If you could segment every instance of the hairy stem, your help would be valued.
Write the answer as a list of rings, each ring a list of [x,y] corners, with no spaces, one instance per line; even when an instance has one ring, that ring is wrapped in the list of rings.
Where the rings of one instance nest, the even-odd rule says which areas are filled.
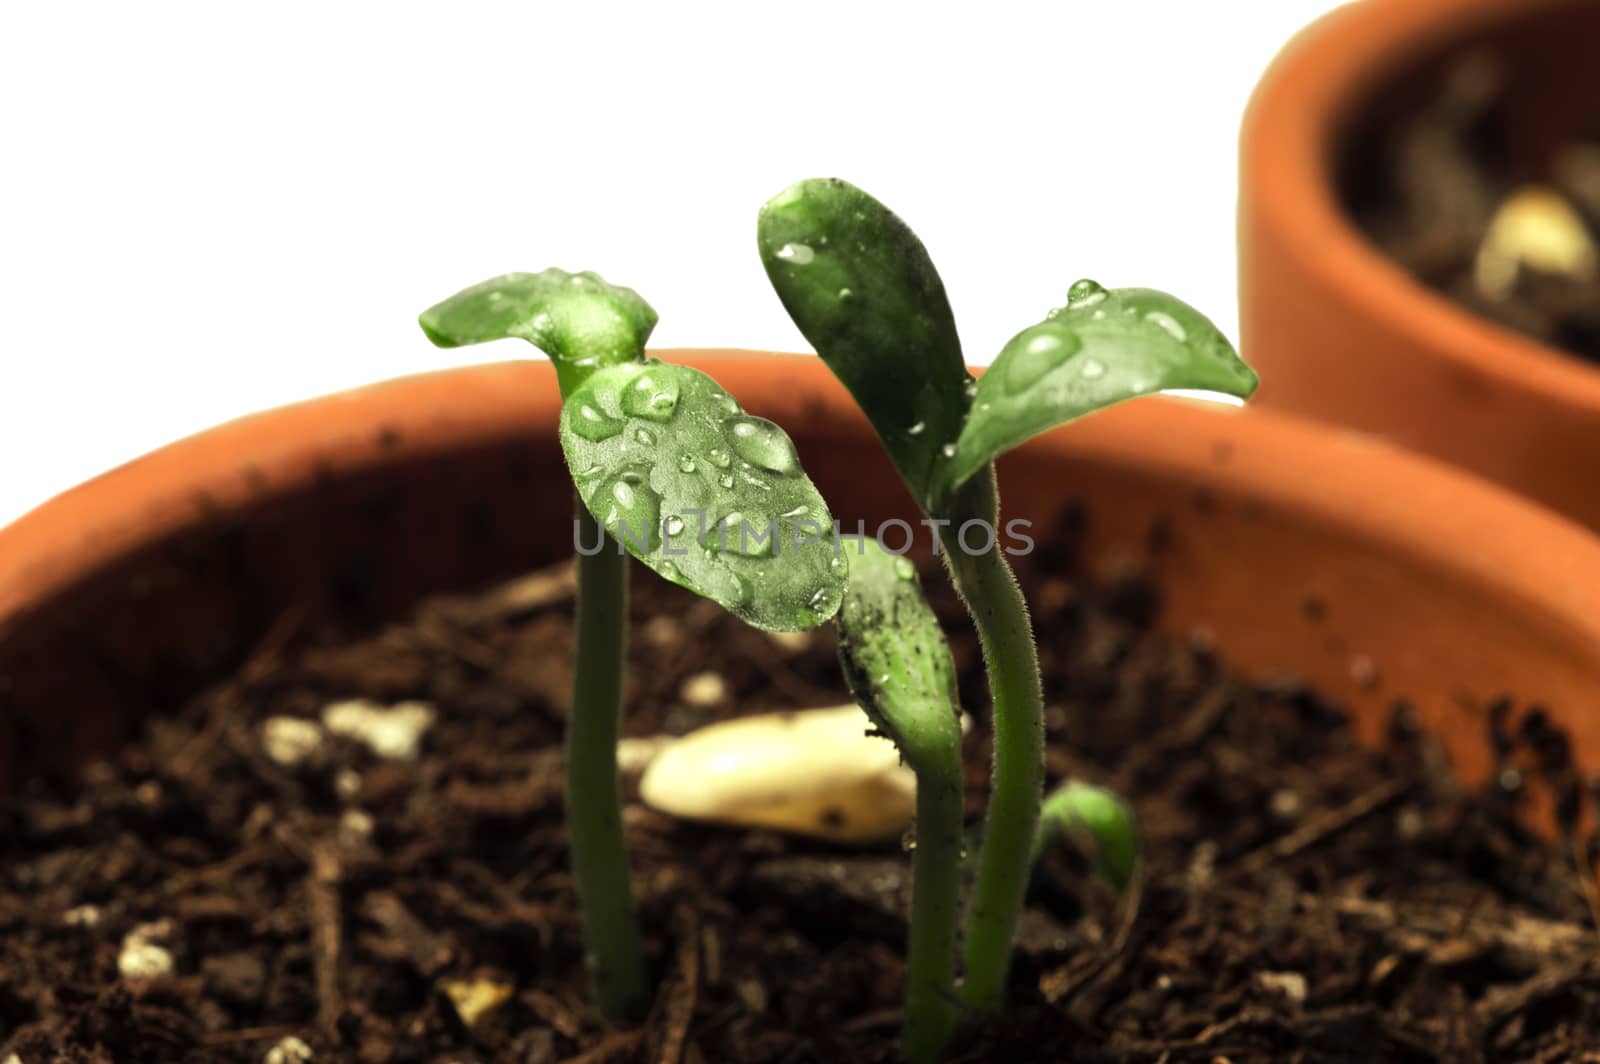
[[[987,1010],[1000,1007],[1006,984],[1014,930],[1024,896],[1043,788],[1044,724],[1039,666],[1026,603],[1004,555],[996,545],[981,554],[965,552],[949,527],[942,537],[951,576],[973,619],[979,635],[993,702],[994,760],[986,828],[968,920],[964,949],[965,975],[961,996],[970,1007]]]
[[[913,890],[907,972],[904,1050],[912,1064],[933,1064],[940,1059],[957,1020],[955,980],[963,836],[963,784],[959,740],[951,745],[934,772],[919,766],[916,817],[917,845],[913,860]]]
[[[580,501],[576,508],[580,544],[601,544],[594,554],[579,554],[575,678],[566,738],[566,803],[572,867],[582,920],[587,959],[601,1013],[614,1023],[638,1018],[648,1003],[648,988],[636,910],[630,884],[630,867],[623,834],[616,750],[619,736],[625,662],[626,561]]]

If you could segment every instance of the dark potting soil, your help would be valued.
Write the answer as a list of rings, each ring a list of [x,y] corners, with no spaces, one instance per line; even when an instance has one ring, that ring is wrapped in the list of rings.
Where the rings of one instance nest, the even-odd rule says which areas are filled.
[[[1398,111],[1386,103],[1374,111],[1382,125],[1353,137],[1341,178],[1354,217],[1382,249],[1417,278],[1476,313],[1537,340],[1589,360],[1600,362],[1600,149],[1600,104],[1590,112],[1587,127],[1574,130],[1571,139],[1540,159],[1511,159],[1508,149],[1512,124],[1520,120],[1505,104],[1512,71],[1494,52],[1478,51],[1464,55],[1446,69],[1430,97],[1415,111]]]
[[[893,1060],[902,980],[908,859],[894,844],[863,852],[756,831],[683,823],[630,802],[625,820],[660,991],[640,1028],[609,1031],[589,1008],[562,822],[560,741],[569,675],[572,569],[558,567],[480,596],[430,601],[410,621],[354,645],[316,646],[286,622],[239,674],[163,721],[72,789],[37,784],[4,812],[0,889],[0,1061],[43,1062],[359,1061],[542,1062],[877,1062]],[[959,1061],[1575,1060],[1600,1043],[1600,954],[1572,844],[1544,844],[1517,825],[1514,808],[1547,787],[1569,814],[1588,800],[1544,715],[1500,701],[1481,707],[1483,736],[1502,756],[1500,780],[1485,792],[1463,789],[1400,703],[1382,749],[1358,747],[1339,708],[1291,682],[1245,682],[1203,647],[1154,635],[1157,590],[1137,579],[1099,585],[1080,577],[1067,550],[1039,551],[1029,576],[1049,707],[1049,775],[1107,782],[1133,798],[1146,838],[1143,874],[1121,900],[1088,873],[1088,855],[1065,847],[1048,858],[1022,923],[1009,1008],[993,1022],[972,1024],[953,1056]],[[753,630],[635,566],[628,734],[675,734],[739,712],[843,702],[830,631],[778,638]],[[437,713],[415,761],[383,759],[362,743],[311,728],[330,701],[424,702]],[[968,748],[969,819],[981,817],[987,771],[984,682],[975,641],[938,571],[924,580],[949,625],[965,704],[979,718]],[[1304,615],[1261,622],[1337,626],[1338,618],[1309,602]]]

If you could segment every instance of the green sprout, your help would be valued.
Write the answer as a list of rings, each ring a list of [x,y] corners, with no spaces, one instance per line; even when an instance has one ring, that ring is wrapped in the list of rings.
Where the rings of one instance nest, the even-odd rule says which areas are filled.
[[[600,1012],[614,1022],[639,1018],[649,1001],[649,987],[622,826],[616,756],[625,675],[626,551],[660,575],[714,601],[755,627],[788,632],[813,627],[833,617],[843,595],[849,566],[835,548],[833,517],[801,467],[790,437],[771,421],[749,415],[710,377],[693,368],[647,359],[644,346],[658,316],[633,290],[608,284],[595,274],[550,270],[534,274],[508,274],[464,290],[422,313],[419,324],[434,343],[446,348],[518,336],[552,358],[563,402],[559,436],[577,494],[575,544],[579,556],[574,684],[567,732],[566,797],[571,858],[589,966]]]
[[[1047,849],[1076,831],[1086,831],[1095,848],[1095,870],[1118,894],[1127,889],[1134,876],[1139,854],[1138,834],[1132,811],[1124,800],[1111,790],[1079,781],[1068,781],[1043,800],[1031,862],[1037,863]]]
[[[956,1023],[955,975],[963,837],[964,784],[961,759],[961,732],[954,663],[935,615],[922,594],[912,562],[887,552],[874,540],[862,539],[850,565],[850,584],[836,622],[840,660],[850,690],[878,731],[892,740],[916,776],[916,847],[913,860],[913,890],[905,997],[904,1049],[912,1064],[928,1064],[939,1059]]]
[[[1016,921],[1023,901],[1043,789],[1043,707],[1037,655],[1025,601],[995,534],[999,514],[993,459],[1040,432],[1126,399],[1169,389],[1198,389],[1247,397],[1256,387],[1256,377],[1207,318],[1172,296],[1146,289],[1108,289],[1085,279],[1071,286],[1066,304],[1009,340],[980,381],[968,374],[945,290],[926,250],[908,226],[875,199],[845,181],[803,180],[769,201],[759,214],[759,250],[769,278],[792,319],[865,413],[905,482],[936,528],[949,572],[978,630],[993,704],[994,762],[984,841],[965,934],[963,998],[973,1008],[994,1009],[1003,999]]]

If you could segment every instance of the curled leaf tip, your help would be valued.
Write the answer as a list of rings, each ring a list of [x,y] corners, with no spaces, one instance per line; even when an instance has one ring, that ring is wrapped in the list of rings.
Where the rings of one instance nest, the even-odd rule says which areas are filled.
[[[593,272],[572,273],[554,268],[537,273],[510,273],[470,286],[421,313],[419,323],[428,339],[439,347],[451,348],[513,337],[530,341],[558,363],[583,369],[643,359],[644,346],[657,321],[656,312],[632,289],[610,284]]]

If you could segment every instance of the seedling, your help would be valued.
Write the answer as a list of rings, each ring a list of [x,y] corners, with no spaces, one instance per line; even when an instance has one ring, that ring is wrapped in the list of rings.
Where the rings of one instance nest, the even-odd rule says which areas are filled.
[[[891,554],[873,539],[858,539],[843,546],[851,558],[849,587],[836,619],[839,656],[848,686],[878,733],[890,739],[916,776],[915,839],[903,1047],[911,1064],[930,1064],[939,1060],[957,1022],[956,962],[960,890],[966,855],[963,827],[962,735],[955,666],[937,618],[921,592],[916,569],[908,558]],[[1120,893],[1132,879],[1138,851],[1133,815],[1122,799],[1107,789],[1075,781],[1062,785],[1044,801],[1030,853],[1030,868],[1056,842],[1073,832],[1085,832],[1096,849],[1096,871]]]
[[[921,593],[914,565],[906,558],[889,554],[875,540],[860,539],[845,548],[850,557],[850,585],[836,623],[840,659],[850,690],[878,731],[892,740],[916,776],[916,846],[913,858],[913,892],[905,995],[904,1050],[913,1064],[937,1061],[956,1023],[955,974],[963,844],[963,777],[961,759],[961,730],[954,663],[935,615]]]
[[[985,835],[965,934],[963,999],[974,1008],[995,1009],[1003,998],[1015,926],[1028,876],[1043,787],[1043,708],[1037,657],[1025,601],[997,540],[998,504],[993,459],[1039,433],[1131,397],[1172,389],[1201,389],[1247,398],[1257,379],[1208,319],[1172,296],[1146,289],[1107,289],[1087,279],[1070,286],[1067,304],[1010,339],[980,381],[968,374],[944,287],[923,245],[904,223],[874,198],[842,180],[807,180],[784,191],[762,209],[758,229],[760,254],[769,277],[794,322],[866,413],[899,472],[939,533],[942,555],[979,633],[992,698],[995,757]]]
[[[1132,882],[1138,859],[1138,835],[1132,811],[1121,797],[1108,789],[1079,781],[1071,781],[1058,788],[1043,800],[1032,860],[1037,862],[1046,850],[1059,840],[1077,831],[1087,833],[1095,848],[1095,871],[1120,894]]]
[[[574,686],[567,735],[566,801],[572,865],[596,999],[603,1014],[614,1022],[637,1018],[649,1001],[649,991],[622,827],[616,758],[625,671],[626,574],[623,549],[669,580],[717,602],[751,624],[771,630],[799,630],[821,624],[836,613],[846,581],[847,563],[834,548],[833,518],[798,462],[793,443],[776,423],[748,415],[712,378],[692,368],[646,359],[644,346],[658,316],[632,289],[609,285],[595,274],[552,271],[504,275],[462,291],[421,314],[420,325],[434,344],[451,347],[513,337],[529,340],[553,360],[563,403],[559,436],[578,496],[574,537],[579,555]]]

